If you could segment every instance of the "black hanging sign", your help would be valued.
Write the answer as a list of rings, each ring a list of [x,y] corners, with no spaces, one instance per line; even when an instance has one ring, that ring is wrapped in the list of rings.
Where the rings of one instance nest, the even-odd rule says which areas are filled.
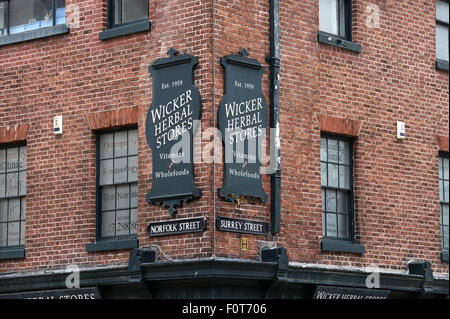
[[[224,217],[218,217],[216,220],[216,225],[219,230],[224,231],[240,233],[259,235],[265,236],[268,234],[269,228],[268,224],[264,222],[258,221],[241,219]]]
[[[206,229],[206,221],[204,217],[199,218],[181,219],[175,219],[167,221],[150,223],[147,228],[147,233],[149,237],[153,237],[179,234],[201,232]]]
[[[225,160],[224,171],[224,186],[218,191],[221,197],[234,202],[236,197],[247,196],[260,199],[266,203],[268,195],[263,191],[260,158],[261,152],[261,144],[265,136],[267,125],[267,106],[266,101],[261,91],[261,80],[264,69],[258,61],[247,57],[248,53],[244,48],[237,55],[229,55],[220,59],[225,72],[225,93],[219,107],[218,120],[218,125],[221,132],[224,145]]]
[[[180,54],[172,47],[168,52],[169,57],[158,59],[148,68],[153,80],[153,99],[147,115],[146,124],[146,135],[149,146],[152,150],[153,169],[152,180],[152,190],[146,195],[147,202],[167,207],[171,216],[177,212],[176,208],[183,203],[201,196],[201,189],[195,187],[194,178],[193,153],[193,136],[198,126],[201,113],[201,101],[198,89],[194,86],[193,71],[198,62],[198,58],[187,54]]]

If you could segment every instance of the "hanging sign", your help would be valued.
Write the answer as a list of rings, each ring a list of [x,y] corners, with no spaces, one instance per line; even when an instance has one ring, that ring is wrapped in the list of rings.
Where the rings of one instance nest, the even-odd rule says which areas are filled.
[[[201,112],[201,101],[198,89],[194,86],[193,77],[193,71],[198,62],[198,58],[187,54],[180,54],[172,47],[168,52],[169,57],[158,59],[148,68],[153,80],[153,99],[146,118],[146,135],[149,146],[152,150],[153,169],[152,178],[152,190],[146,195],[147,202],[167,207],[171,215],[175,214],[182,203],[197,198],[201,196],[201,190],[195,187],[194,178],[193,153],[193,136],[198,126]]]
[[[267,202],[267,194],[263,191],[260,159],[261,151],[261,144],[264,139],[267,126],[267,106],[266,101],[261,91],[261,80],[264,69],[258,61],[247,57],[248,53],[244,48],[236,55],[229,55],[222,58],[221,63],[225,72],[225,93],[219,107],[218,118],[218,125],[221,132],[224,145],[225,160],[224,169],[224,186],[218,191],[221,197],[234,202],[238,196],[248,196]]]

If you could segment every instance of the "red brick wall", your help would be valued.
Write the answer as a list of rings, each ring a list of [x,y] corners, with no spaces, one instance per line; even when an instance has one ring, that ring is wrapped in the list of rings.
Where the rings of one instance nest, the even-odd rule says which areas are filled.
[[[195,81],[202,98],[202,132],[214,126],[217,109],[224,92],[223,71],[219,63],[220,58],[244,48],[266,68],[263,78],[263,93],[269,103],[269,71],[265,58],[269,53],[269,1],[214,1],[205,1],[149,1],[152,30],[102,42],[97,38],[106,25],[106,1],[87,0],[80,4],[80,27],[72,29],[69,34],[0,47],[0,134],[6,126],[28,125],[26,259],[0,261],[0,272],[48,268],[62,268],[71,263],[82,265],[101,265],[128,262],[129,251],[87,253],[84,244],[95,241],[95,135],[88,120],[95,122],[95,114],[131,108],[140,110],[140,116],[124,122],[137,122],[139,129],[139,189],[138,234],[141,246],[157,244],[171,257],[177,259],[208,257],[212,256],[257,259],[258,240],[273,241],[286,247],[291,261],[364,267],[372,264],[385,268],[404,270],[409,259],[430,260],[434,272],[448,273],[448,264],[440,261],[440,224],[438,183],[437,136],[448,136],[448,72],[435,70],[435,24],[434,1],[353,1],[353,39],[363,47],[360,54],[317,43],[318,1],[280,1],[281,78],[280,99],[282,158],[282,202],[281,233],[273,238],[214,231],[214,215],[270,221],[270,204],[252,200],[239,206],[224,201],[216,195],[223,182],[222,148],[220,140],[216,149],[216,165],[204,162],[195,164],[196,186],[202,189],[203,197],[183,206],[179,211],[179,218],[206,216],[209,228],[203,233],[154,238],[147,238],[146,229],[148,222],[170,219],[166,209],[145,203],[145,195],[151,188],[151,153],[145,138],[145,117],[152,99],[152,80],[147,68],[155,59],[165,57],[170,46],[198,57],[199,64],[195,72]],[[366,253],[362,255],[320,251],[319,244],[322,234],[320,170],[320,118],[350,119],[360,124],[354,150],[355,159],[354,180],[357,241],[365,245]],[[366,8],[370,4],[380,5],[380,29],[368,28]],[[52,118],[63,114],[63,136],[53,135]],[[396,140],[396,120],[406,122],[406,140]],[[241,237],[249,238],[249,251],[240,251]],[[205,136],[201,143],[203,151],[210,151],[211,139]],[[270,179],[264,175],[263,186],[270,199]]]

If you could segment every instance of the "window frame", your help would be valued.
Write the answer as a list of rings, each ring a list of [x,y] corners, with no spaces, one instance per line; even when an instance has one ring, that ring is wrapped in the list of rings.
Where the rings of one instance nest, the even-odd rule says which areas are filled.
[[[107,0],[107,22],[105,30],[99,34],[99,40],[104,41],[110,39],[127,35],[151,30],[151,24],[149,14],[149,7],[150,9],[149,1],[147,1],[147,17],[145,18],[118,24],[115,24],[115,9],[114,0]]]
[[[446,227],[443,223],[443,205],[445,205],[449,206],[449,201],[446,202],[441,200],[441,198],[440,194],[442,190],[441,191],[440,185],[441,179],[445,184],[445,181],[449,181],[444,178],[444,168],[442,165],[442,178],[439,177],[439,173],[438,172],[439,190],[439,200],[440,218],[441,248],[441,260],[445,261],[449,261],[448,255],[449,247],[444,247],[443,244],[444,236],[443,231],[443,227]],[[449,154],[448,152],[440,151],[438,155],[438,158],[439,162],[443,159],[449,159]],[[439,166],[438,164],[438,168],[439,170]]]
[[[323,44],[327,44],[333,46],[345,49],[357,53],[361,53],[362,51],[361,45],[353,42],[353,31],[352,0],[337,0],[339,9],[341,7],[341,3],[343,3],[344,9],[342,10],[338,9],[338,34],[331,33],[319,29],[317,37],[318,42]],[[343,12],[344,18],[345,27],[344,29],[345,35],[341,35],[342,24],[342,20],[341,16]],[[320,13],[319,15],[319,27],[320,25]],[[320,11],[320,1],[319,3],[319,13]]]
[[[19,189],[17,196],[10,197],[6,196],[7,192],[7,183],[5,183],[5,197],[0,199],[5,199],[9,200],[14,198],[19,199],[20,203],[19,229],[19,245],[4,246],[0,246],[0,260],[11,259],[21,259],[25,258],[25,252],[26,230],[26,217],[27,213],[25,207],[25,217],[23,221],[25,224],[25,228],[24,241],[21,245],[20,238],[20,231],[22,221],[22,198],[24,198],[26,206],[26,202],[27,194],[21,195]],[[27,147],[27,156],[28,154],[27,142],[23,141],[20,142],[14,142],[10,143],[0,144],[0,150],[6,150],[16,148]],[[25,172],[25,184],[27,179],[27,174],[28,164],[26,166],[27,168],[24,170],[17,169],[18,174],[21,172]],[[18,176],[18,188],[20,184],[20,179]],[[25,160],[27,164],[28,155],[26,158]],[[5,175],[7,175],[7,171],[5,168]],[[18,155],[20,162],[20,152]],[[9,212],[6,213],[9,214]]]
[[[12,44],[51,36],[61,34],[66,34],[70,32],[70,29],[66,26],[67,18],[64,24],[56,24],[56,10],[54,9],[53,10],[53,25],[32,30],[23,31],[18,33],[10,34],[10,16],[9,12],[10,0],[4,0],[0,2],[6,2],[7,6],[5,23],[7,34],[0,36],[0,46]],[[53,0],[53,8],[56,6],[56,0]],[[65,6],[66,9],[66,3]]]
[[[348,192],[347,198],[348,226],[348,237],[346,238],[339,237],[338,227],[336,230],[336,237],[331,237],[326,234],[326,224],[325,227],[325,234],[323,225],[326,221],[326,216],[327,212],[323,210],[323,205],[321,208],[322,216],[322,231],[321,229],[322,239],[320,245],[322,251],[332,251],[347,252],[359,254],[362,254],[366,251],[363,245],[356,243],[355,236],[355,218],[354,195],[354,149],[356,140],[354,137],[331,133],[325,132],[321,132],[320,139],[325,138],[328,146],[328,140],[329,139],[340,141],[344,141],[349,143],[349,189],[347,189],[336,187],[323,186],[321,182],[321,197],[323,189],[333,189],[337,190],[341,189]],[[327,161],[324,163],[328,163],[328,147],[327,148]],[[324,162],[320,156],[320,163]],[[322,180],[322,168],[320,174]],[[336,217],[336,224],[338,224],[338,220]],[[327,179],[328,177],[328,170],[327,172]],[[323,218],[325,214],[325,221]],[[338,181],[339,179],[339,173],[338,175]]]
[[[96,193],[95,197],[96,201],[95,207],[95,220],[96,224],[95,231],[95,243],[86,243],[86,250],[89,252],[93,252],[114,250],[129,249],[139,247],[138,234],[134,234],[110,236],[105,237],[102,233],[102,194],[100,182],[100,138],[102,135],[132,130],[138,131],[138,127],[135,125],[130,125],[117,128],[113,128],[96,131],[95,134],[96,160]],[[110,184],[113,186],[130,184],[134,183],[138,184],[138,181],[130,183],[130,182],[115,184]],[[138,210],[138,204],[135,210]],[[130,211],[133,208],[129,207]],[[139,141],[139,135],[138,137],[138,143]],[[136,156],[138,157],[138,152]]]
[[[447,71],[449,71],[449,62],[448,60],[440,59],[437,58],[437,36],[435,37],[436,45],[435,52],[436,60],[435,64],[437,69]],[[437,18],[437,0],[435,2],[436,9],[435,10],[436,30],[437,33],[437,26],[439,25],[444,26],[447,28],[449,36],[450,37],[450,35],[449,22],[444,21]],[[447,50],[450,52],[449,44],[450,40],[449,38],[447,44]],[[445,3],[449,4],[449,0],[440,0]]]

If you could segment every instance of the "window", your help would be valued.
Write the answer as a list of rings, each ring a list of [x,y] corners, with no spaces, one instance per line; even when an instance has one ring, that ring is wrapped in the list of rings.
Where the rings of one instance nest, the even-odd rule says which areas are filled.
[[[364,246],[354,242],[354,238],[353,187],[353,140],[342,137],[323,135],[321,139],[320,160],[321,158],[321,181],[322,203],[322,228],[323,238],[321,242],[321,251],[327,250],[357,253],[361,254],[364,253]]]
[[[26,194],[26,146],[21,145],[0,148],[0,258],[2,254],[2,250],[24,246],[25,242]]]
[[[127,23],[142,19],[148,18],[148,0],[115,0],[111,1],[112,7],[112,11],[111,18],[113,18],[113,27],[124,23]]]
[[[98,140],[99,153],[98,164],[98,189],[100,201],[98,204],[101,223],[101,235],[102,239],[109,238],[115,238],[120,236],[137,234],[137,161],[137,129],[120,131],[99,135]]]
[[[327,44],[338,47],[343,48],[356,52],[361,52],[361,45],[352,42],[352,5],[351,0],[319,0],[319,28],[318,41],[321,43]]]
[[[321,137],[321,174],[322,196],[323,226],[323,233],[324,237],[337,238],[347,240],[351,240],[352,231],[351,230],[352,206],[351,173],[352,175],[351,158],[352,154],[351,147],[352,145],[350,141],[325,137]]]
[[[337,35],[345,39],[350,39],[351,35],[347,28],[347,18],[346,14],[349,1],[343,0],[319,0],[319,30],[332,34]]]
[[[0,2],[0,35],[10,35],[27,31],[63,24],[65,24],[65,0],[8,0]]]
[[[449,53],[449,2],[447,1],[437,0],[436,3],[436,64],[438,68],[445,69],[448,71]]]
[[[449,159],[448,154],[441,154],[439,157],[439,183],[440,205],[441,223],[442,251],[447,254],[447,262],[448,260],[449,238]]]
[[[104,40],[115,37],[134,33],[144,31],[150,30],[149,13],[149,0],[108,0],[108,11],[107,30],[106,30],[100,34],[100,40]]]

